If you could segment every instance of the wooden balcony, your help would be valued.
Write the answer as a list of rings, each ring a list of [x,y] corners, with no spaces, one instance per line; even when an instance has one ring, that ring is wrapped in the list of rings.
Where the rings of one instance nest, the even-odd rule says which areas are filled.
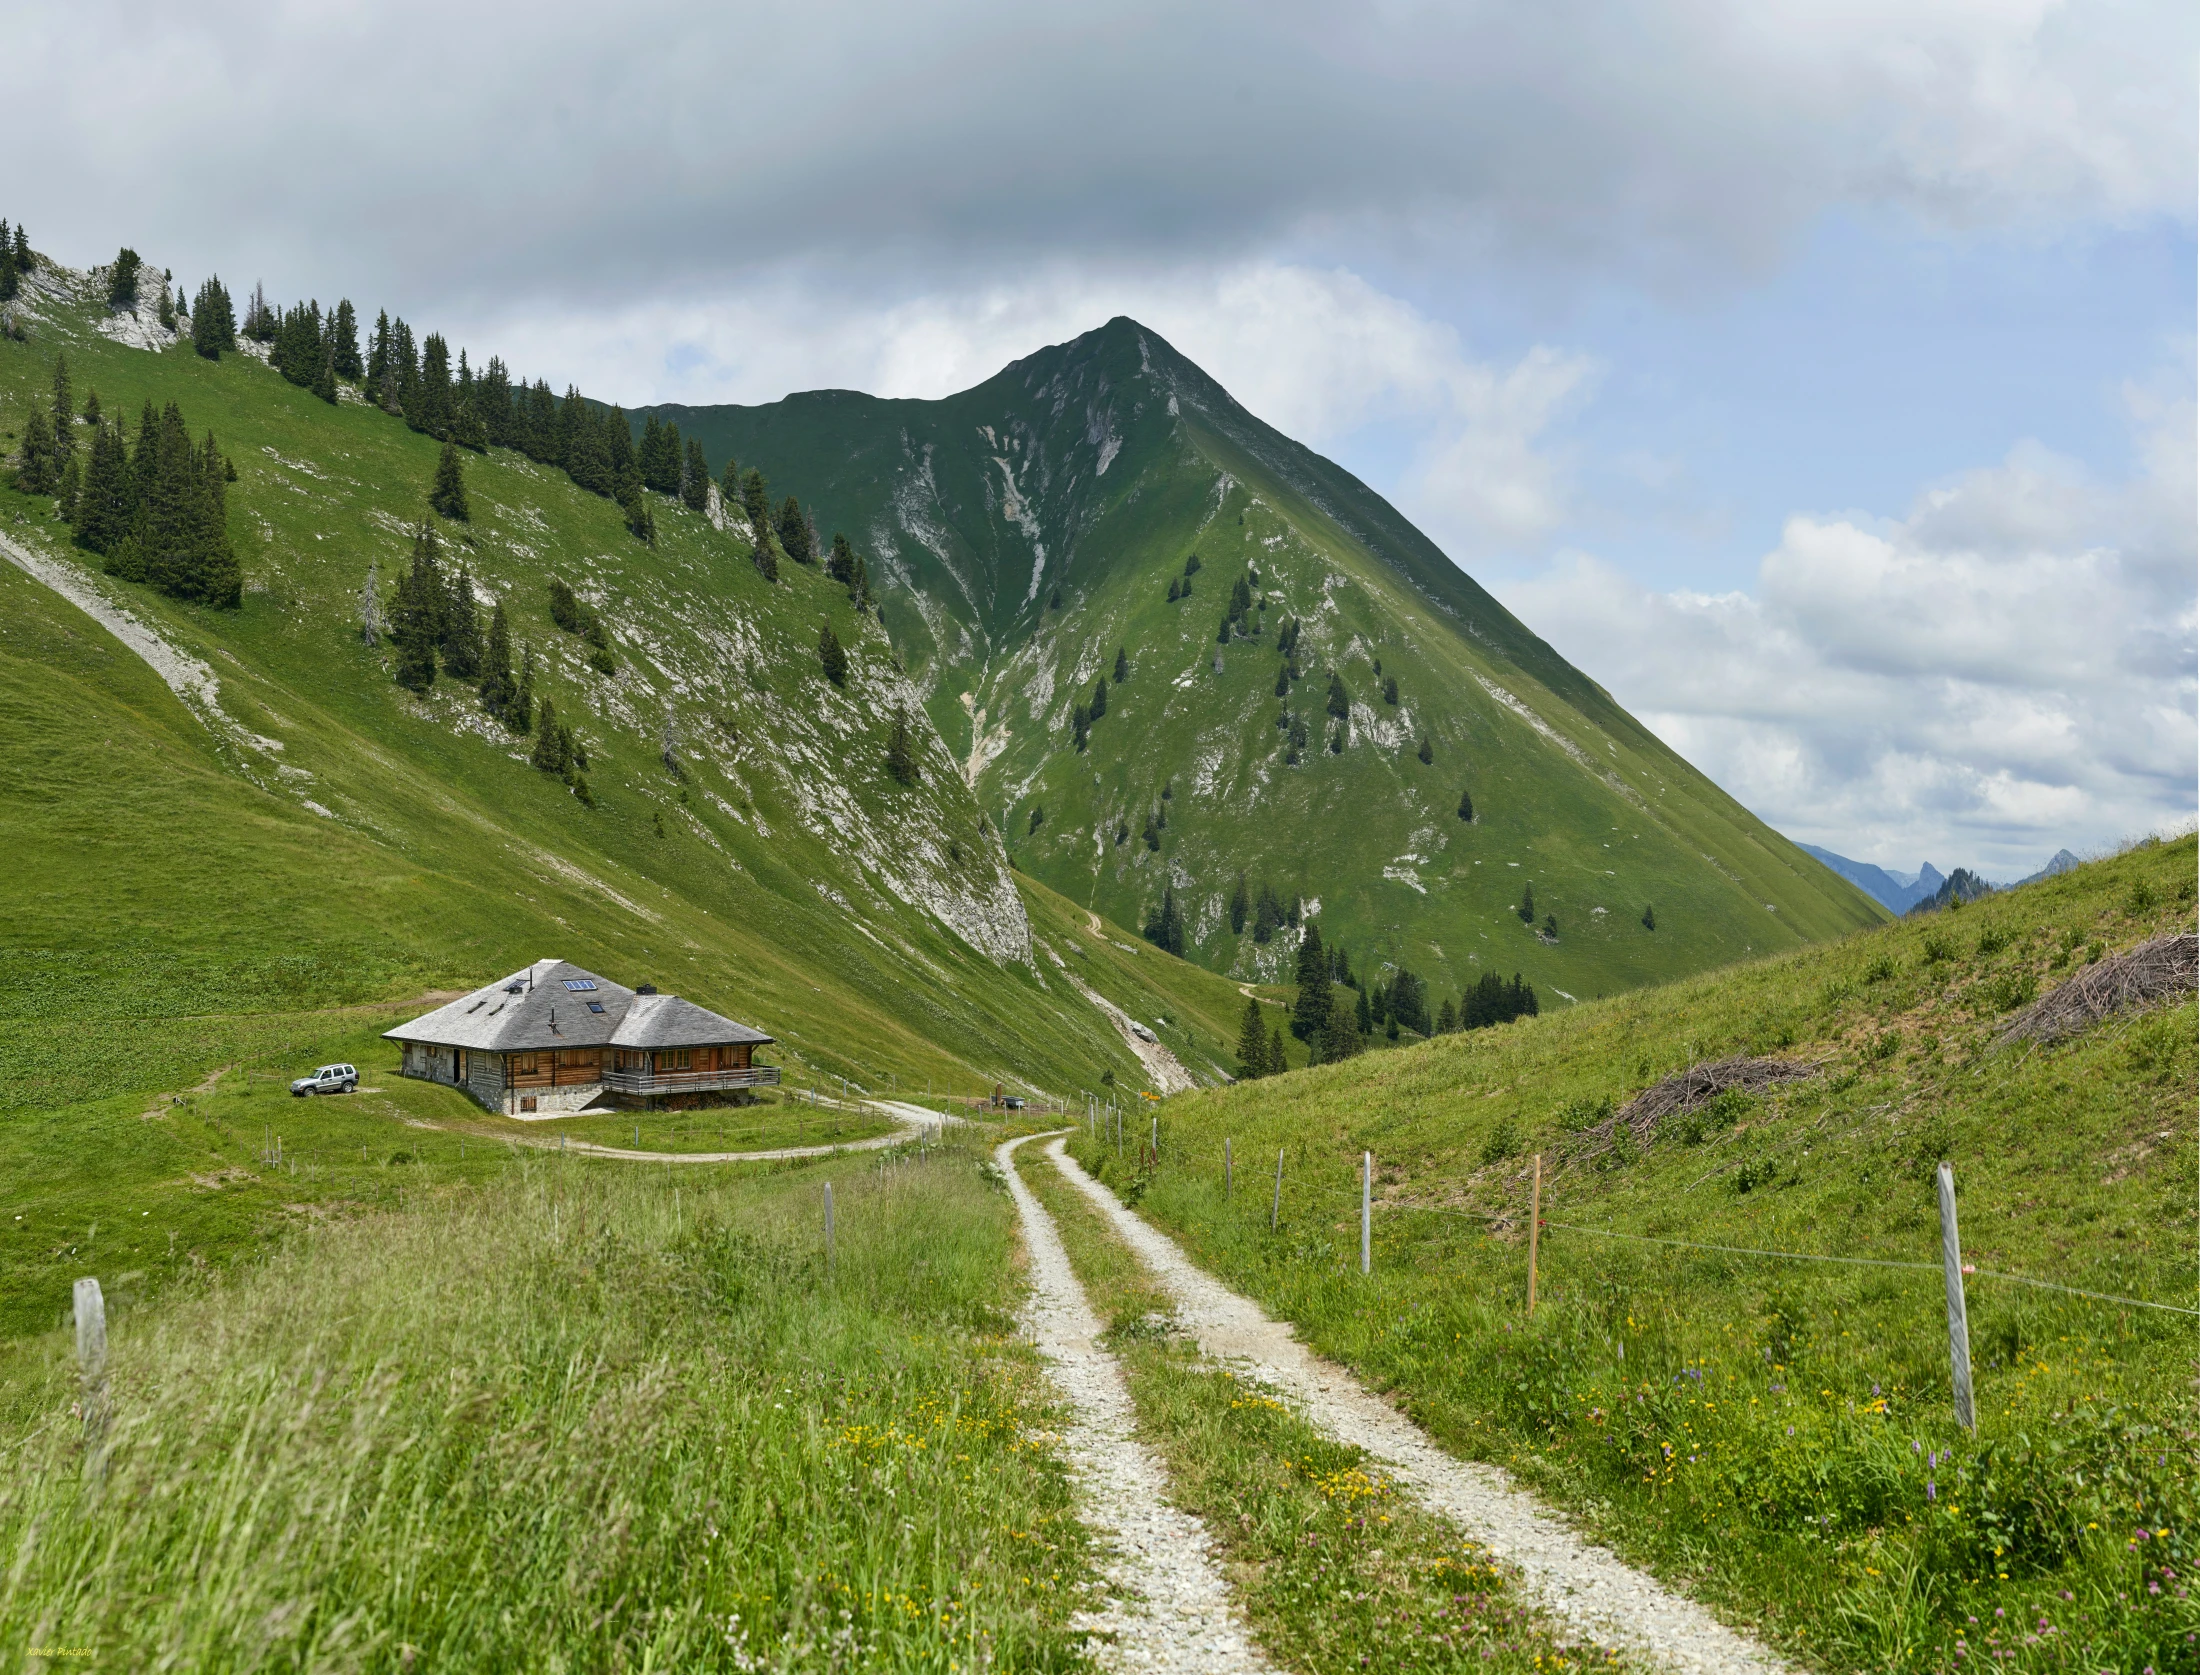
[[[780,1084],[780,1069],[775,1066],[757,1066],[746,1068],[725,1068],[713,1070],[670,1071],[606,1068],[600,1077],[605,1091],[636,1096],[651,1096],[732,1090]]]

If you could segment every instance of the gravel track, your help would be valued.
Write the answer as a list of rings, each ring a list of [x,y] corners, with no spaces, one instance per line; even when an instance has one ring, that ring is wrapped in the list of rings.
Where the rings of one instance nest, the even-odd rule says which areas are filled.
[[[1099,1208],[1174,1301],[1180,1323],[1205,1352],[1283,1393],[1319,1428],[1371,1454],[1426,1505],[1520,1571],[1535,1601],[1576,1628],[1667,1669],[1703,1675],[1783,1675],[1791,1666],[1599,1545],[1587,1542],[1494,1466],[1457,1459],[1441,1450],[1413,1422],[1362,1387],[1347,1371],[1319,1358],[1251,1301],[1227,1289],[1193,1263],[1175,1243],[1128,1208],[1067,1155],[1058,1137],[1046,1149],[1054,1164]]]
[[[1099,1608],[1080,1614],[1076,1623],[1094,1637],[1096,1657],[1108,1670],[1192,1672],[1196,1675],[1238,1675],[1272,1668],[1249,1642],[1203,1525],[1166,1501],[1167,1479],[1161,1464],[1136,1437],[1134,1408],[1115,1358],[1097,1342],[1102,1330],[1076,1277],[1051,1218],[1016,1173],[1013,1153],[1025,1142],[1021,1137],[995,1149],[1018,1211],[1030,1260],[1032,1291],[1022,1319],[1074,1414],[1063,1438],[1063,1452],[1081,1494],[1080,1514],[1114,1549],[1102,1566],[1110,1592]]]

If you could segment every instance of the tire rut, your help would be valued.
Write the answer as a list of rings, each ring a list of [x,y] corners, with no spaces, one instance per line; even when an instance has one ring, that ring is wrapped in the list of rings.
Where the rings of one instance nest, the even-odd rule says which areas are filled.
[[[1017,1173],[1013,1156],[1027,1137],[1007,1141],[994,1152],[1018,1211],[1030,1260],[1032,1291],[1022,1319],[1074,1415],[1063,1437],[1063,1452],[1082,1496],[1081,1515],[1114,1549],[1102,1565],[1109,1596],[1097,1609],[1080,1614],[1076,1623],[1094,1638],[1097,1659],[1108,1670],[1190,1672],[1195,1675],[1264,1675],[1272,1668],[1254,1647],[1238,1615],[1208,1534],[1198,1519],[1166,1502],[1167,1478],[1161,1463],[1135,1435],[1135,1412],[1120,1365],[1099,1342],[1102,1329],[1075,1274],[1052,1219]]]
[[[1458,1459],[1442,1450],[1413,1422],[1361,1386],[1349,1372],[1316,1356],[1283,1324],[1200,1269],[1176,1243],[1129,1208],[1067,1155],[1060,1137],[1045,1148],[1057,1168],[1095,1204],[1173,1300],[1181,1322],[1205,1353],[1288,1396],[1311,1423],[1343,1442],[1363,1448],[1431,1509],[1520,1571],[1535,1602],[1572,1625],[1661,1667],[1694,1675],[1788,1675],[1791,1666],[1689,1600],[1582,1537],[1492,1465]]]

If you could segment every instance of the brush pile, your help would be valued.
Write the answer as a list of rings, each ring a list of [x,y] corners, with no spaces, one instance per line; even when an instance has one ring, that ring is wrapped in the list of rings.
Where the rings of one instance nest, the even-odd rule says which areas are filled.
[[[1819,1073],[1817,1064],[1791,1060],[1737,1056],[1699,1064],[1657,1083],[1586,1131],[1583,1155],[1593,1155],[1608,1148],[1623,1129],[1637,1147],[1647,1147],[1660,1121],[1694,1111],[1727,1091],[1753,1092],[1769,1086],[1805,1079]]]
[[[2111,1015],[2191,994],[2200,983],[2200,939],[2190,932],[2167,934],[2090,966],[2014,1016],[1998,1035],[2001,1044],[2029,1041],[2051,1044],[2079,1033]]]

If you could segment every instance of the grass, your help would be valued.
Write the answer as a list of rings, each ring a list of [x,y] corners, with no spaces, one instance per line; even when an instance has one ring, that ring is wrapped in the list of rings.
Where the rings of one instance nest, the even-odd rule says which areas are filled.
[[[528,1124],[485,1116],[484,1127],[500,1136],[524,1129],[537,1144],[563,1135],[600,1145],[667,1153],[760,1150],[849,1143],[894,1133],[897,1123],[868,1110],[848,1110],[777,1100],[749,1108],[569,1117]]]
[[[1732,971],[1398,1053],[1169,1101],[1158,1169],[1077,1140],[1077,1153],[1210,1266],[1394,1398],[1455,1452],[1502,1463],[1639,1564],[1681,1582],[1806,1665],[1843,1670],[2193,1668],[2200,1620],[2187,1580],[2200,1518],[2200,1333],[2191,1317],[2036,1290],[1988,1277],[2006,1272],[2190,1308],[2195,1306],[2194,1004],[2113,1020],[2055,1049],[1993,1049],[1999,1019],[2091,958],[2193,922],[2195,847],[2189,838],[2147,846],[1967,909]],[[1618,1102],[1684,1065],[1740,1051],[1816,1060],[1820,1074],[1668,1124],[1645,1149],[1600,1149],[1591,1128]],[[1953,1159],[1963,1220],[1980,1428],[1971,1436],[1952,1422],[1931,1170]],[[1545,1157],[1539,1308],[1524,1314],[1529,1153]],[[1374,1278],[1358,1276],[1357,1175],[1363,1150],[1379,1164]],[[1752,1249],[1926,1264],[1908,1269],[1766,1259]],[[1281,1230],[1268,1232],[1270,1172],[1279,1147],[1287,1159]],[[1222,1193],[1223,1139],[1238,1154],[1238,1194]]]
[[[153,1311],[120,1310],[112,1330],[105,1482],[88,1482],[70,1361],[58,1336],[13,1359],[0,1390],[10,1469],[0,1496],[0,1617],[24,1645],[88,1651],[99,1667],[755,1669],[796,1665],[937,1670],[1081,1667],[1068,1619],[1090,1563],[1062,1469],[1031,1436],[1052,1414],[1033,1356],[1010,1335],[1012,1213],[970,1148],[949,1145],[890,1169],[814,1167],[762,1176],[665,1174],[535,1156],[480,1182],[412,1191],[400,1208],[316,1228],[267,1261]],[[836,1257],[825,1265],[816,1214],[821,1180],[838,1185]]]
[[[1403,1496],[1363,1451],[1327,1438],[1273,1397],[1206,1359],[1172,1330],[1170,1301],[1086,1199],[1029,1146],[1017,1154],[1021,1173],[1053,1217],[1081,1282],[1127,1377],[1143,1438],[1166,1463],[1173,1500],[1205,1521],[1257,1638],[1277,1665],[1318,1675],[1352,1675],[1365,1670],[1559,1670],[1616,1665],[1609,1649],[1580,1644],[1525,1602],[1517,1584],[1488,1553]]]

